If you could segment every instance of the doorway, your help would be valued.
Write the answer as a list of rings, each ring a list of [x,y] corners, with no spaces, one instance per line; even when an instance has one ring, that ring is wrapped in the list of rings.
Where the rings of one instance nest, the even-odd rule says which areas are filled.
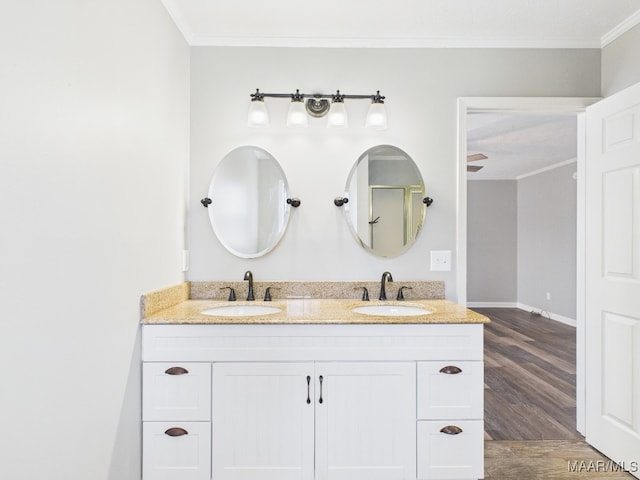
[[[595,98],[497,98],[483,97],[481,98],[462,98],[458,100],[458,159],[457,258],[457,299],[460,304],[467,305],[467,170],[467,144],[467,116],[470,112],[509,113],[525,112],[570,113],[578,115],[577,128],[578,146],[576,167],[577,173],[577,229],[576,252],[584,252],[584,180],[581,174],[584,170],[584,145],[585,133],[583,113],[586,107],[599,99]],[[577,260],[576,317],[576,343],[577,353],[576,357],[577,383],[576,381],[577,430],[583,434],[585,421],[584,412],[585,397],[584,388],[584,304],[585,300],[584,289],[584,259],[579,254]]]

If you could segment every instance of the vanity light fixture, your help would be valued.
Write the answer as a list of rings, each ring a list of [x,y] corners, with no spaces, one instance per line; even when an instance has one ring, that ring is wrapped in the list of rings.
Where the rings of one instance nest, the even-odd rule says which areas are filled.
[[[348,116],[344,99],[367,99],[371,101],[365,122],[365,126],[372,129],[383,130],[387,128],[386,110],[384,104],[385,97],[381,95],[379,91],[372,95],[359,95],[343,94],[338,90],[333,94],[304,94],[297,90],[293,94],[277,93],[262,93],[257,88],[255,93],[250,94],[251,102],[248,117],[248,126],[253,127],[269,126],[269,120],[268,113],[264,99],[267,97],[272,98],[289,98],[291,102],[287,117],[287,127],[308,127],[308,116],[316,118],[327,116],[327,128],[348,128]]]

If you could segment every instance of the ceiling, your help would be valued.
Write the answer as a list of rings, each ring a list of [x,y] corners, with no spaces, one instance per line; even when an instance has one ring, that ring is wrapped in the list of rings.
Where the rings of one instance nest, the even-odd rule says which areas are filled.
[[[260,0],[161,0],[189,43],[193,45],[309,47],[493,47],[600,48],[640,21],[640,0],[348,0],[329,0],[315,1],[279,0],[271,2]]]
[[[516,179],[532,173],[575,160],[577,153],[577,114],[543,114],[521,113],[516,114],[492,113],[468,113],[467,118],[467,150],[469,155],[480,153],[487,155],[487,159],[470,162],[469,165],[484,166],[480,171],[467,173],[468,180]]]

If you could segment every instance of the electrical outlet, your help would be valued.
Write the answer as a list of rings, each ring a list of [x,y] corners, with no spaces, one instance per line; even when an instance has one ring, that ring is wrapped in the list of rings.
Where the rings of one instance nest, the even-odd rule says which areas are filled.
[[[430,271],[451,271],[451,250],[440,250],[438,251],[430,251]]]

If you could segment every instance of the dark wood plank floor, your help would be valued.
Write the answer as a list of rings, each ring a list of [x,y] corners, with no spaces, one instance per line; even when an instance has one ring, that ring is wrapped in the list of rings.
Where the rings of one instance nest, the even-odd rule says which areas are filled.
[[[575,371],[575,328],[519,309],[489,308],[475,310],[491,318],[492,322],[485,326],[485,438],[495,440],[571,440],[583,438],[576,432]]]

